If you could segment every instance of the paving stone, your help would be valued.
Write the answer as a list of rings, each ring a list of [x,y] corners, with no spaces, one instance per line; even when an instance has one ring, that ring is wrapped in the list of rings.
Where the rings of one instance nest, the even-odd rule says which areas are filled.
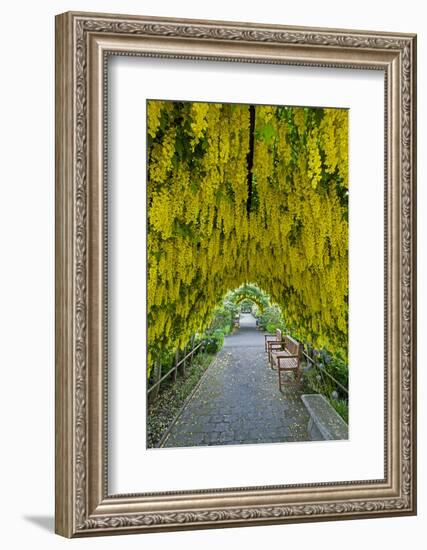
[[[211,444],[218,444],[220,439],[220,432],[214,431],[207,433],[208,439],[208,443]]]
[[[221,433],[219,439],[220,443],[230,442],[234,440],[234,433],[231,429],[230,431],[226,431]]]

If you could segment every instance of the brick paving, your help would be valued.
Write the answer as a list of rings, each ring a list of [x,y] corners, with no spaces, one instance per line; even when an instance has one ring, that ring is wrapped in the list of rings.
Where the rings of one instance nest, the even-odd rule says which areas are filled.
[[[308,414],[300,398],[301,393],[298,389],[289,387],[283,393],[279,392],[277,373],[269,367],[264,349],[264,333],[256,330],[255,320],[251,314],[241,314],[240,328],[237,333],[226,337],[224,346],[218,355],[216,360],[208,369],[201,383],[171,429],[162,446],[167,447],[189,447],[196,446],[265,443],[274,443],[290,441],[306,441],[310,439],[307,432]]]

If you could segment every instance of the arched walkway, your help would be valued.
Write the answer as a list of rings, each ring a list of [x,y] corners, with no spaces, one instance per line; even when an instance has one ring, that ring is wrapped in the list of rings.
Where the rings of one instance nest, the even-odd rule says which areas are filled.
[[[206,372],[195,392],[168,433],[161,447],[186,447],[208,445],[268,443],[291,441],[307,441],[309,437],[307,432],[308,414],[300,398],[300,392],[295,389],[288,389],[282,394],[278,388],[277,373],[268,366],[264,346],[264,337],[262,332],[256,330],[255,318],[250,314],[241,314],[240,329],[234,334],[226,337],[224,346],[213,363]]]

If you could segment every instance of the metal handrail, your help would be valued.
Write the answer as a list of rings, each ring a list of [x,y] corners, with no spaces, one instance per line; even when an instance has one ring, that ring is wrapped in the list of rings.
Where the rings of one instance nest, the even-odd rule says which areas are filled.
[[[304,350],[303,352],[302,352],[306,359],[308,359],[314,366],[316,368],[321,372],[327,375],[330,379],[334,381],[337,386],[340,387],[348,396],[349,392],[348,389],[345,387],[337,380],[325,369],[321,369],[317,363],[309,356],[307,354]]]
[[[164,375],[157,381],[147,390],[147,394],[148,394],[154,389],[158,386],[172,373],[178,369],[181,364],[185,362],[187,358],[191,357],[202,345],[205,341],[202,341],[196,346],[178,362]]]

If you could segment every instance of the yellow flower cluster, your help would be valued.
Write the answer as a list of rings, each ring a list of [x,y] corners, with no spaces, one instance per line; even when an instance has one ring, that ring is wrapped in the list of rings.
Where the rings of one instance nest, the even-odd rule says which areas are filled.
[[[316,189],[321,179],[322,171],[322,163],[320,153],[318,146],[318,132],[317,128],[311,131],[308,137],[307,142],[307,155],[308,167],[307,174],[313,188]]]
[[[193,152],[195,147],[202,137],[207,127],[208,123],[207,115],[209,110],[209,104],[205,103],[192,103],[190,115],[191,119],[191,144]]]
[[[172,162],[175,152],[175,146],[176,132],[174,128],[169,128],[161,142],[156,142],[152,148],[149,167],[149,174],[150,182],[159,184],[163,188],[167,183],[167,177],[171,170],[172,166]]]
[[[148,131],[152,139],[148,154],[148,327],[149,371],[156,354],[163,349],[183,349],[193,333],[203,331],[209,324],[213,311],[226,292],[252,281],[265,290],[282,309],[285,320],[296,336],[315,345],[326,346],[332,351],[347,347],[348,287],[348,232],[346,196],[348,183],[348,112],[344,110],[256,106],[253,171],[248,175],[248,156],[250,144],[250,114],[248,105],[148,101]],[[249,198],[248,176],[252,181],[252,194]]]
[[[325,168],[328,173],[334,173],[337,168],[343,181],[344,186],[348,187],[348,111],[343,109],[333,109],[329,108],[324,110],[324,115],[320,125],[321,139],[321,145],[325,154]]]
[[[160,125],[160,121],[161,113],[163,105],[163,102],[159,101],[147,101],[147,131],[149,135],[153,138],[155,138]]]

